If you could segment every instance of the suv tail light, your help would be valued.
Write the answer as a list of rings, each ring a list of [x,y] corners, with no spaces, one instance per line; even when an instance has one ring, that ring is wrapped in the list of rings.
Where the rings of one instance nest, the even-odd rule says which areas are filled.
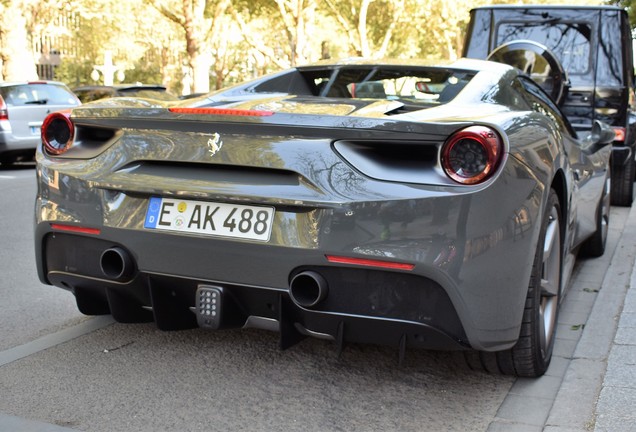
[[[6,104],[1,95],[0,97],[0,120],[8,120],[8,109]]]
[[[49,114],[44,121],[41,130],[41,135],[44,149],[48,154],[55,155],[60,155],[67,151],[72,146],[74,135],[74,126],[70,118],[71,114],[71,110],[65,110]]]
[[[445,172],[452,180],[465,185],[473,185],[485,181],[495,170],[503,157],[503,146],[501,138],[493,129],[483,126],[470,126],[451,135],[444,144],[441,150],[441,164]]]
[[[625,141],[626,137],[626,128],[622,127],[612,127],[615,133],[615,137],[614,141],[623,142]]]

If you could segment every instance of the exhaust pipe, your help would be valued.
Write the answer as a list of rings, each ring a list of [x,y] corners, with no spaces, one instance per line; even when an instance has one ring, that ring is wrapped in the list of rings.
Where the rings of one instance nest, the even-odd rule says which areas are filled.
[[[291,299],[298,305],[305,308],[309,308],[313,307],[325,299],[328,293],[328,285],[325,279],[318,273],[311,271],[306,271],[300,273],[292,278],[289,291]]]
[[[106,250],[101,254],[100,261],[100,267],[103,274],[110,279],[117,280],[127,279],[132,275],[134,266],[133,261],[128,252],[119,247],[113,247]]]

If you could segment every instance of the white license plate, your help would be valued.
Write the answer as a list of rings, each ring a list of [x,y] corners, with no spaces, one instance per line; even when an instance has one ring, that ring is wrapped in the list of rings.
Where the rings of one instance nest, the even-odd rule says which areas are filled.
[[[40,127],[35,126],[31,126],[30,129],[32,135],[39,135],[40,133]]]
[[[268,241],[271,233],[274,214],[274,208],[221,203],[153,197],[149,201],[144,227],[148,229],[164,230],[216,236]]]

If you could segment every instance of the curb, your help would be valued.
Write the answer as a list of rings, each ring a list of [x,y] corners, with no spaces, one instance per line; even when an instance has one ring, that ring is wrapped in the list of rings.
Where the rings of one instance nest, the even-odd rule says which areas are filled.
[[[631,208],[622,234],[604,278],[590,315],[586,323],[548,417],[544,430],[553,432],[566,431],[588,431],[595,430],[598,415],[597,406],[608,367],[608,359],[613,346],[624,302],[632,281],[632,275],[636,258],[636,205]],[[613,430],[629,430],[624,427]],[[629,427],[635,427],[632,422]]]

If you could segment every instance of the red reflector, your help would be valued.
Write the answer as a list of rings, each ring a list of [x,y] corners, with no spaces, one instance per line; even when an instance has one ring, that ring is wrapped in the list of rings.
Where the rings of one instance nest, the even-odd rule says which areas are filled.
[[[0,97],[0,120],[8,120],[8,114],[7,105],[1,95]]]
[[[100,235],[100,229],[84,227],[79,226],[67,225],[55,224],[51,224],[51,228],[55,230],[61,231],[78,233],[96,235]]]
[[[413,264],[395,262],[391,262],[379,260],[357,258],[326,255],[327,260],[331,263],[348,264],[359,265],[363,266],[383,268],[403,270],[411,271],[416,266]]]
[[[617,141],[624,142],[626,138],[626,131],[624,127],[613,127],[613,128],[615,135],[615,139],[613,140]]]
[[[173,113],[190,114],[213,115],[244,116],[254,116],[258,117],[263,116],[270,116],[275,113],[271,111],[249,110],[237,109],[209,108],[185,108],[173,107],[168,110]]]

